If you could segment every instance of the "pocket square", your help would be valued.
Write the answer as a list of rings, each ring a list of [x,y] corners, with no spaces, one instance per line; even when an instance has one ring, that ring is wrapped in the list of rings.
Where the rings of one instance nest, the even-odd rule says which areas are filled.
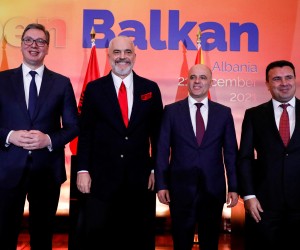
[[[151,92],[141,95],[141,100],[143,100],[144,101],[149,99],[152,98],[152,92]]]

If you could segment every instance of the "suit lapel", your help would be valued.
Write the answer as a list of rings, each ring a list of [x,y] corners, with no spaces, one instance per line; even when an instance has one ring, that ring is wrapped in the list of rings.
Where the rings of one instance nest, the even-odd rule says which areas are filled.
[[[276,120],[275,118],[273,104],[272,100],[268,101],[263,107],[264,107],[262,116],[260,117],[263,117],[262,122],[261,120],[262,126],[266,126],[268,129],[266,130],[270,130],[270,134],[275,136],[280,143],[284,146],[283,142],[280,135],[278,128],[276,124]]]
[[[18,67],[20,68],[16,68],[12,76],[11,77],[12,85],[14,89],[16,99],[20,106],[20,108],[23,114],[30,120],[29,115],[26,103],[26,99],[25,95],[23,77],[22,66]]]
[[[43,104],[47,102],[47,100],[49,93],[50,93],[53,86],[52,81],[53,81],[52,76],[53,78],[51,71],[49,70],[45,67],[42,80],[39,94],[37,102],[35,111],[33,116],[33,120],[35,119],[43,105]]]
[[[214,133],[215,129],[215,125],[218,124],[218,115],[217,115],[219,111],[217,107],[213,101],[209,100],[208,101],[208,109],[207,124],[202,141],[202,145],[204,144],[210,136],[210,134]]]
[[[193,129],[190,112],[188,98],[185,98],[185,99],[179,102],[179,112],[178,116],[180,120],[180,123],[182,123],[183,128],[184,129],[182,130],[187,132],[187,140],[192,143],[196,146],[198,147],[198,143]]]
[[[295,127],[293,133],[291,137],[290,144],[289,142],[288,146],[293,144],[295,139],[293,138],[299,138],[300,134],[300,125],[299,127],[300,121],[300,100],[296,98],[295,107]]]
[[[131,114],[129,121],[128,127],[132,128],[137,122],[137,118],[141,116],[137,114],[140,112],[141,104],[141,96],[143,92],[143,89],[142,84],[139,80],[139,78],[134,72],[133,75],[133,102]]]
[[[101,88],[102,86],[102,91],[108,100],[107,106],[110,110],[111,108],[111,113],[113,118],[112,122],[114,123],[117,128],[122,129],[120,130],[126,129],[125,124],[124,124],[120,108],[116,91],[111,73],[110,73],[106,76],[104,76],[103,82]],[[117,115],[117,120],[116,118]]]
[[[133,103],[132,108],[131,115],[129,120],[128,129],[132,130],[133,128],[139,124],[139,119],[143,119],[144,115],[142,112],[144,111],[142,101],[143,103],[141,96],[145,94],[147,94],[147,88],[145,88],[145,84],[144,83],[138,75],[133,71]]]

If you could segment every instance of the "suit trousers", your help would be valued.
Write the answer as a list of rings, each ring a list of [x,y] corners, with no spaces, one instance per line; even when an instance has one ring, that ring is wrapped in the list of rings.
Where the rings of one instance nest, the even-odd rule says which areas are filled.
[[[78,227],[77,231],[78,249],[83,250],[87,249],[102,250],[117,250],[122,249],[141,250],[155,250],[155,193],[152,191],[148,191],[148,193],[142,200],[138,198],[139,201],[135,201],[133,193],[119,193],[118,198],[111,200],[102,200],[91,195],[86,195],[85,202],[81,208],[81,212],[79,214]]]
[[[285,209],[278,211],[271,211],[265,210],[261,215],[262,220],[260,222],[256,223],[250,215],[246,213],[245,224],[245,250],[271,250],[293,249],[299,244],[300,226],[300,210]]]
[[[47,171],[32,171],[32,159],[29,155],[23,174],[22,178],[18,186],[8,189],[4,187],[0,187],[0,195],[1,199],[0,212],[0,238],[1,246],[6,250],[17,250],[18,235],[21,228],[26,195],[29,203],[29,212],[28,223],[29,229],[31,250],[52,250],[52,243],[53,223],[55,218],[60,192],[60,184],[55,183]]]
[[[224,203],[218,199],[213,198],[208,195],[204,194],[198,194],[191,203],[183,206],[180,204],[172,204],[173,199],[171,198],[170,209],[172,225],[172,234],[174,245],[174,250],[191,250],[193,246],[194,242],[194,236],[197,227],[199,244],[201,250],[218,250],[218,245],[222,219],[222,212]]]

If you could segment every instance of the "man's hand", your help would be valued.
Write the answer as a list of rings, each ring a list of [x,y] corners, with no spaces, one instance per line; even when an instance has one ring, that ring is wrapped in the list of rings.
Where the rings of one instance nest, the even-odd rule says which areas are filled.
[[[25,149],[30,150],[41,149],[50,146],[50,140],[48,136],[40,131],[36,130],[29,130],[27,136],[27,143],[22,147]]]
[[[232,207],[236,206],[236,205],[238,202],[238,194],[235,192],[228,192],[226,203],[228,208],[232,208]]]
[[[263,210],[260,204],[260,203],[257,198],[251,198],[249,199],[244,201],[244,203],[245,211],[249,214],[250,214],[253,219],[258,223],[261,219],[260,213],[264,211]]]
[[[8,141],[10,143],[16,145],[14,146],[22,147],[27,150],[32,150],[44,148],[50,145],[51,143],[49,137],[45,134],[37,130],[32,130],[28,131],[24,130],[19,130],[17,131],[13,131],[10,135]]]
[[[154,174],[152,171],[151,173],[148,180],[148,190],[149,188],[152,192],[153,191],[155,186],[155,181]]]
[[[157,192],[157,196],[160,202],[166,205],[169,205],[170,201],[169,190],[160,190]]]
[[[91,183],[91,178],[89,173],[87,172],[81,172],[77,173],[77,186],[78,190],[82,193],[90,193]]]

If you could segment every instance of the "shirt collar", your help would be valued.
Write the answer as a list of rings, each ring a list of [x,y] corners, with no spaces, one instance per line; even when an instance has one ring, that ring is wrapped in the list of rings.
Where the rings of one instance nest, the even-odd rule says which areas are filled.
[[[274,109],[280,107],[278,106],[282,104],[283,103],[276,101],[278,100],[272,99],[272,101]],[[292,107],[294,108],[295,106],[295,101],[296,103],[295,95],[292,99],[287,102],[285,103],[287,103]]]
[[[114,83],[117,89],[119,88],[122,82],[123,81],[127,89],[131,88],[133,81],[133,74],[131,70],[130,74],[123,79],[118,76],[112,72],[111,72],[113,80]]]
[[[22,67],[23,75],[26,76],[28,75],[30,71],[31,71],[33,70],[29,67],[24,63],[23,62]],[[43,65],[38,68],[33,71],[36,71],[38,75],[42,78],[44,69],[45,66]]]
[[[188,102],[190,107],[194,106],[195,103],[197,103],[199,102],[190,96],[188,96]],[[205,108],[208,108],[208,97],[205,97],[201,102]]]

